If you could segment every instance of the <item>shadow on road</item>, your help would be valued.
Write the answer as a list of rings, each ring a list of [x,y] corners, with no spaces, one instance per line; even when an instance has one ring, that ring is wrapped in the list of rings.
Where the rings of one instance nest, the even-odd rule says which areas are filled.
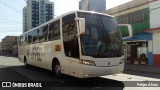
[[[44,83],[43,86],[47,87],[52,87],[52,89],[50,88],[50,90],[67,90],[65,89],[68,88],[71,90],[75,90],[75,89],[72,88],[76,88],[76,90],[98,90],[103,90],[107,88],[109,90],[123,90],[124,86],[124,83],[119,81],[103,78],[99,77],[95,78],[79,79],[79,78],[72,77],[65,75],[64,74],[62,78],[57,78],[53,75],[51,71],[35,67],[31,66],[27,67],[23,66],[16,66],[12,67],[8,67],[2,68],[0,70],[0,81],[35,81]]]
[[[13,71],[13,67],[5,66],[0,66],[0,81],[27,81],[32,80],[24,76],[19,73],[17,73],[14,69]],[[21,67],[23,66],[16,66],[20,68]]]

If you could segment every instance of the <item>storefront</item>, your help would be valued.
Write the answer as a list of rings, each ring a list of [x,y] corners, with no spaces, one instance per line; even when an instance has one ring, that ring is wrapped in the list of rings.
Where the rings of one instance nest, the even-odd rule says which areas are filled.
[[[150,65],[153,60],[152,58],[152,54],[149,53],[152,53],[152,48],[151,50],[152,44],[149,42],[153,42],[151,41],[152,39],[152,34],[150,33],[146,33],[142,32],[144,33],[135,33],[133,37],[129,39],[126,39],[125,41],[124,48],[126,59],[126,63],[135,64]]]
[[[160,0],[133,0],[131,1],[126,3],[110,9],[105,11],[104,13],[115,16],[119,24],[131,24],[133,29],[133,32],[134,34],[132,38],[128,39],[125,40],[124,45],[125,55],[127,59],[126,60],[127,63],[138,64],[142,64],[154,66],[160,66],[160,25],[160,19],[159,21],[160,13]],[[122,29],[124,33],[124,34],[126,33],[124,28]],[[128,7],[129,6],[131,7]]]

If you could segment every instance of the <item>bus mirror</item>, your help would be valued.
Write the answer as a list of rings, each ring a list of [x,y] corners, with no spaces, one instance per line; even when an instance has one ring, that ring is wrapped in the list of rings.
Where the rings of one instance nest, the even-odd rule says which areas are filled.
[[[133,37],[133,30],[131,25],[129,24],[119,24],[120,29],[123,39],[125,39]]]
[[[84,34],[85,32],[85,19],[83,18],[79,18],[79,31],[80,29],[79,34]]]

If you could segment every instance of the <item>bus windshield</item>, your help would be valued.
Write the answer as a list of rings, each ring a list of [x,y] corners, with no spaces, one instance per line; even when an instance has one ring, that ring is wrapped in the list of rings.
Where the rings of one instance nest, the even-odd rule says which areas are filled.
[[[123,49],[123,43],[121,34],[117,23],[114,17],[107,16],[103,15],[86,13],[78,13],[78,17],[81,18],[85,18],[86,28],[86,32],[80,36],[82,48],[82,54],[87,56],[91,56],[97,58],[104,58],[121,57],[123,54],[124,56]]]

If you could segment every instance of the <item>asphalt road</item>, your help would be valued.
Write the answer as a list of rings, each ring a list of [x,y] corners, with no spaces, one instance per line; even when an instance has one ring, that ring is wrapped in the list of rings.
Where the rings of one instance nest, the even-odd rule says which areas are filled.
[[[133,75],[122,74],[116,75],[105,76],[101,77],[85,79],[80,79],[64,75],[64,77],[62,78],[57,78],[53,75],[51,71],[35,67],[32,66],[26,67],[22,64],[24,63],[20,63],[17,58],[8,57],[0,56],[0,81],[20,81],[24,82],[27,81],[32,81],[39,82],[39,81],[43,82],[47,81],[52,87],[45,88],[46,89],[51,90],[67,90],[65,89],[72,90],[112,90],[135,90],[136,88],[141,90],[149,90],[154,88],[152,87],[143,88],[141,89],[141,87],[135,87],[132,84],[136,82],[131,82],[134,81],[144,81],[142,82],[149,81],[160,81],[160,80],[155,78],[141,77]],[[0,88],[0,90],[10,90],[12,89],[6,88]],[[158,87],[157,87],[153,89],[155,90],[160,90],[160,88]],[[37,90],[45,89],[43,88],[41,88]],[[133,87],[127,87],[129,86],[133,86]],[[16,90],[18,89],[16,87],[16,89],[14,88]],[[32,89],[28,89],[26,90],[30,90]],[[19,89],[21,90],[21,88],[18,88]]]

